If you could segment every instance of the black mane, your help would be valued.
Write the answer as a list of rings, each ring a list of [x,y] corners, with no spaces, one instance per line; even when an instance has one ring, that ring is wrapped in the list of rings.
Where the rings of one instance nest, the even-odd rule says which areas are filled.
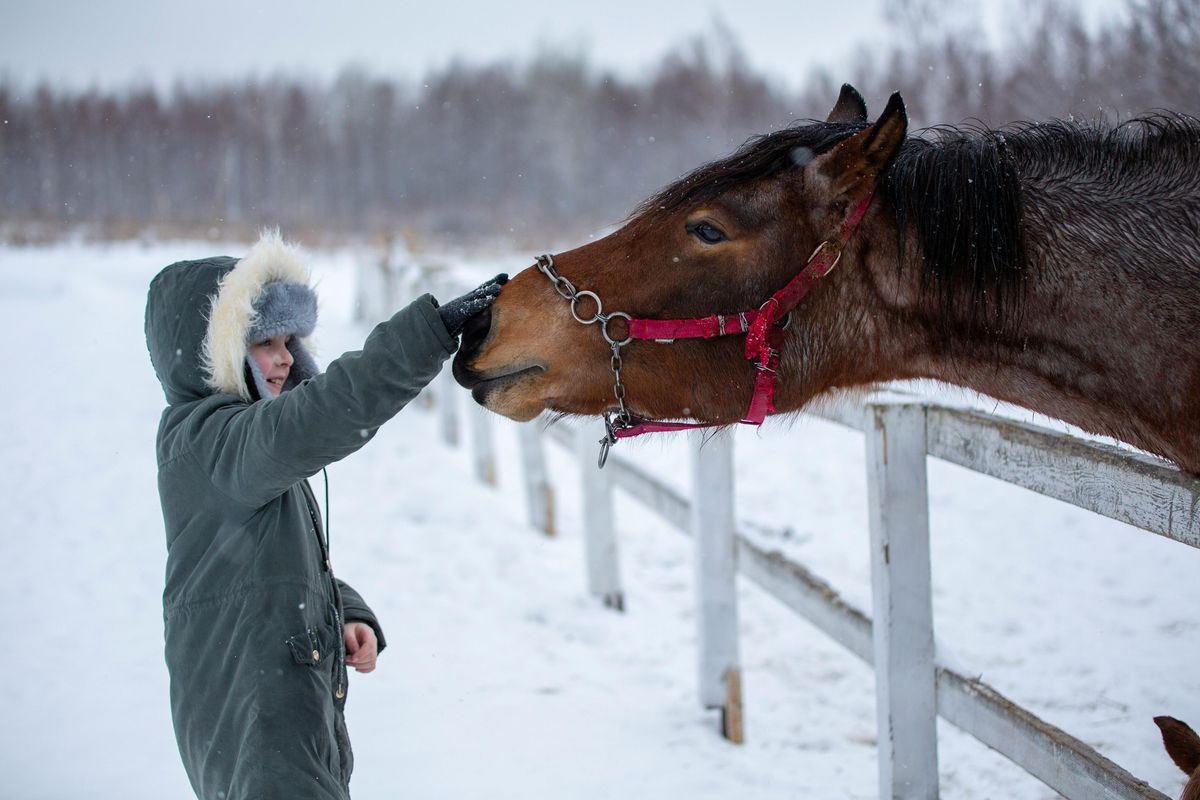
[[[1043,186],[1051,182],[1110,183],[1119,197],[1160,194],[1173,188],[1194,195],[1200,158],[1200,121],[1183,115],[1162,113],[1134,119],[1115,127],[1059,120],[1042,123],[1015,123],[994,131],[980,126],[938,126],[909,137],[880,179],[879,190],[896,211],[898,249],[913,232],[923,266],[922,285],[937,300],[945,334],[968,328],[1001,333],[1019,314],[1028,268],[1023,225],[1025,194],[1020,181],[1033,179]],[[670,210],[711,201],[731,188],[756,179],[777,175],[826,151],[865,126],[809,121],[750,139],[732,155],[700,167],[639,205],[633,217],[656,208]],[[1163,168],[1174,159],[1180,168]]]
[[[883,195],[893,203],[897,221],[897,247],[901,248],[910,229],[915,231],[923,266],[922,287],[937,298],[941,331],[946,338],[961,330],[1001,333],[1019,314],[1027,270],[1022,221],[1023,213],[1022,195],[1017,164],[1005,134],[1001,131],[943,126],[923,131],[924,137],[908,139],[880,181]]]

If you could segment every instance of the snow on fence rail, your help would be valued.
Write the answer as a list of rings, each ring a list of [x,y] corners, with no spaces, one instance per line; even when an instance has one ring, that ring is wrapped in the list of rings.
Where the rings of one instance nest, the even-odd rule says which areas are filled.
[[[612,509],[618,487],[694,540],[697,596],[699,693],[703,706],[721,709],[722,732],[735,743],[744,740],[735,579],[738,571],[875,668],[880,797],[929,799],[938,797],[936,719],[938,715],[1002,754],[1070,800],[1169,799],[1076,738],[1036,717],[986,684],[937,663],[933,638],[926,459],[936,457],[1200,549],[1200,481],[1151,459],[1056,432],[978,412],[949,408],[902,396],[868,399],[860,406],[815,411],[815,415],[864,432],[867,452],[873,618],[846,602],[826,581],[779,552],[766,552],[737,530],[733,509],[732,438],[692,433],[693,501],[620,457],[610,457],[606,470],[596,469],[596,436],[565,425],[521,425],[518,437],[531,524],[549,535],[553,533],[554,492],[543,461],[542,438],[577,451],[582,482],[589,591],[617,610],[624,606]],[[482,432],[497,416],[474,412],[474,466],[480,480],[495,481],[491,435]],[[459,393],[447,371],[435,392],[445,442],[456,443]],[[417,269],[413,287],[450,295],[466,290],[435,271]]]

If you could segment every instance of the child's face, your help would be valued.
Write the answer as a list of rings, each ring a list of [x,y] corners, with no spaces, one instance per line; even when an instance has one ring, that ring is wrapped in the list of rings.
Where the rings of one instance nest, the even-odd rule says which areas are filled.
[[[279,335],[250,345],[249,352],[266,381],[268,389],[273,396],[278,396],[289,374],[294,359],[287,346],[292,337],[288,335]]]

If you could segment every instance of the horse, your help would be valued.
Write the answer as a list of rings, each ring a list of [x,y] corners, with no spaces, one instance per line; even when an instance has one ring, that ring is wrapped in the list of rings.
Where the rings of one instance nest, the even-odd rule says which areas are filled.
[[[1186,723],[1169,716],[1154,717],[1154,721],[1159,727],[1162,735],[1164,746],[1171,758],[1189,778],[1179,800],[1200,800],[1200,737]]]
[[[1071,121],[1021,122],[990,130],[980,125],[940,126],[910,136],[904,99],[894,93],[874,123],[859,92],[845,84],[829,115],[751,138],[731,155],[697,168],[640,204],[616,231],[569,251],[541,257],[509,282],[490,310],[467,325],[452,373],[480,404],[513,420],[528,421],[547,410],[567,415],[607,415],[610,440],[651,430],[675,429],[667,420],[691,420],[702,426],[761,421],[770,413],[797,411],[835,390],[862,390],[893,380],[930,379],[950,383],[1066,421],[1086,431],[1115,438],[1200,474],[1200,120],[1164,110],[1114,125]]]

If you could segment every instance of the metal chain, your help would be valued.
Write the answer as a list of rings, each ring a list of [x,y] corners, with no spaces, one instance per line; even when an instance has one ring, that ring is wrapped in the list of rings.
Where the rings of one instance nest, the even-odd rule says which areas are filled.
[[[558,274],[551,255],[545,254],[537,257],[537,267],[551,282],[556,292],[571,303],[570,311],[573,318],[584,326],[600,322],[602,335],[611,347],[610,367],[614,377],[613,392],[619,409],[615,415],[610,411],[604,411],[605,435],[600,441],[601,448],[597,463],[600,468],[604,466],[610,449],[617,441],[616,432],[633,426],[633,421],[625,403],[626,391],[621,375],[622,363],[621,349],[632,341],[627,329],[625,338],[615,340],[609,332],[609,323],[613,318],[622,317],[628,322],[631,318],[629,314],[622,312],[603,313],[603,303],[596,293],[586,290],[578,290],[570,280]],[[579,315],[579,300],[584,297],[592,299],[596,306],[595,314],[589,319]]]

